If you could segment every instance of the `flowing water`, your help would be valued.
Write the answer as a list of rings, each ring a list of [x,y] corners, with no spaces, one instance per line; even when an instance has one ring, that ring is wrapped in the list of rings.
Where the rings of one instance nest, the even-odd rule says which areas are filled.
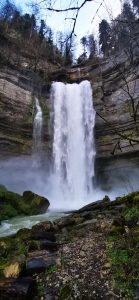
[[[55,191],[60,200],[59,206],[68,207],[72,202],[74,208],[86,202],[92,193],[93,187],[94,170],[95,150],[95,145],[93,131],[95,123],[95,111],[93,107],[92,90],[91,85],[88,81],[84,81],[79,84],[66,84],[59,82],[54,82],[52,85],[51,96],[51,100],[53,104],[53,180],[54,186],[52,189],[52,198],[56,198]]]
[[[39,148],[40,148],[42,139],[42,126],[43,122],[41,106],[40,106],[38,98],[35,97],[35,107],[36,113],[34,118],[33,135],[33,142],[34,150],[36,153]]]
[[[50,99],[52,104],[52,108],[53,140],[52,163],[51,172],[48,172],[50,162],[47,162],[42,153],[42,140],[43,132],[42,128],[43,122],[43,117],[41,107],[37,98],[35,100],[35,112],[33,134],[33,144],[32,155],[13,157],[7,159],[2,157],[0,161],[0,184],[4,184],[9,190],[17,192],[21,194],[26,190],[31,190],[34,192],[47,197],[50,201],[50,210],[42,215],[26,217],[19,217],[4,221],[0,227],[0,235],[3,236],[15,233],[21,228],[26,227],[30,228],[35,224],[42,221],[54,219],[63,215],[63,211],[72,210],[80,207],[90,202],[102,199],[106,193],[99,188],[94,190],[93,182],[94,176],[95,144],[93,132],[95,121],[95,112],[93,107],[92,90],[90,83],[88,81],[84,81],[79,84],[66,84],[58,82],[53,82],[51,90],[51,95]],[[108,172],[111,189],[108,194],[112,200],[116,196],[131,191],[130,181],[133,184],[132,189],[137,191],[138,185],[139,168],[131,162],[130,169],[125,171],[125,166],[122,171],[113,171],[113,173]]]
[[[42,134],[43,116],[41,106],[40,107],[39,101],[37,97],[35,97],[35,108],[34,106],[35,114],[33,128],[33,141],[32,158],[32,163],[35,168],[37,173],[37,167],[38,169],[41,165],[42,146]]]

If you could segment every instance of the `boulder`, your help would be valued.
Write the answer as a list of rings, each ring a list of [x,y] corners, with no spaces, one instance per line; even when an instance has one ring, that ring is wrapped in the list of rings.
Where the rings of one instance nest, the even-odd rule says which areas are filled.
[[[47,198],[44,197],[36,194],[30,191],[25,191],[23,194],[23,199],[26,205],[29,205],[30,214],[38,214],[45,213],[48,208],[50,204]]]
[[[0,222],[7,219],[18,216],[19,215],[33,215],[38,214],[45,213],[48,208],[50,204],[48,200],[44,197],[38,195],[30,191],[25,191],[22,196],[17,193],[13,192],[7,190],[4,186],[0,185]]]
[[[37,292],[36,281],[29,277],[25,277],[27,278],[12,279],[8,279],[0,280],[0,299],[5,300],[26,300],[28,299],[33,300]]]

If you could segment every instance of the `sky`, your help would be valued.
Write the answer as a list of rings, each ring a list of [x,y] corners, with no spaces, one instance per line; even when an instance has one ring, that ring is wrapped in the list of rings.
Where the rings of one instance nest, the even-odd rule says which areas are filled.
[[[79,46],[79,41],[82,36],[93,33],[96,39],[98,38],[98,25],[104,18],[110,21],[118,15],[121,11],[121,4],[123,0],[94,0],[90,2],[87,2],[84,6],[80,11],[77,21],[75,32],[78,38],[77,46],[77,50],[78,54],[81,54],[81,46]],[[45,20],[47,25],[51,27],[53,31],[57,31],[68,32],[72,28],[73,20],[67,19],[73,17],[73,12],[72,15],[69,13],[56,13],[47,11],[44,5],[42,5],[40,16],[42,18]],[[62,8],[69,5],[67,3],[77,3],[77,2],[81,3],[84,1],[78,0],[80,1],[74,0],[50,0],[55,4],[54,8]],[[27,1],[28,2],[32,0],[13,0],[16,4],[23,8],[23,13],[29,9],[26,5]],[[35,1],[39,4],[40,0]],[[46,2],[49,3],[49,0],[45,0]]]

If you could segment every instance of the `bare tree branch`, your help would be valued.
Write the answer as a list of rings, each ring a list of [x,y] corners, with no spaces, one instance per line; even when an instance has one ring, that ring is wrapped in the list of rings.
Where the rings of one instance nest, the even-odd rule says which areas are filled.
[[[78,11],[87,3],[85,2],[90,2],[94,0],[84,0],[80,6],[75,6],[63,9],[57,9],[50,7],[46,7],[46,9],[50,11],[56,12],[60,13],[58,12],[65,12],[78,10]]]

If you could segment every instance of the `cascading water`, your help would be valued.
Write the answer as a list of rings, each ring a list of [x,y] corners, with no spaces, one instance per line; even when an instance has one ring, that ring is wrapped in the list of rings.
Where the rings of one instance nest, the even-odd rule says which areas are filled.
[[[43,121],[42,116],[42,112],[39,102],[38,98],[35,98],[35,106],[36,112],[34,120],[33,132],[34,148],[37,149],[40,147],[42,136],[42,123]]]
[[[34,166],[38,166],[40,162],[41,142],[42,144],[42,123],[43,125],[42,111],[40,106],[39,101],[37,97],[35,97],[35,111],[36,111],[34,119],[33,130],[33,164]]]
[[[54,126],[53,149],[54,176],[55,178],[54,182],[56,192],[60,199],[67,199],[77,204],[86,202],[93,189],[92,181],[94,176],[94,167],[95,151],[93,131],[95,120],[95,110],[93,109],[92,92],[91,84],[87,81],[84,81],[79,84],[66,84],[58,82],[54,82],[52,85],[51,96],[51,100],[53,103],[54,118],[53,122]],[[57,185],[57,192],[56,190]]]

